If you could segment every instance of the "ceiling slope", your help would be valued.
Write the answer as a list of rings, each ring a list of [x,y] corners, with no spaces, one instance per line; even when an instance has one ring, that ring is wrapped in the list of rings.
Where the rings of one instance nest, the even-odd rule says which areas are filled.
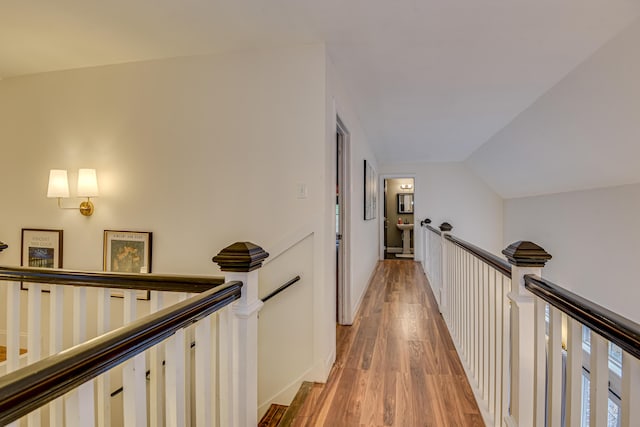
[[[472,155],[466,162],[504,198],[520,197],[629,184],[640,183],[640,168],[637,163],[640,158],[640,85],[637,80],[640,75],[640,21],[638,21],[579,66]]]
[[[460,161],[466,158],[575,67],[640,15],[640,0],[529,0],[516,2],[453,0],[319,0],[213,0],[113,0],[106,2],[80,0],[44,1],[2,0],[0,12],[0,77],[153,59],[318,42],[325,42],[337,72],[349,89],[352,101],[380,162],[433,161]]]

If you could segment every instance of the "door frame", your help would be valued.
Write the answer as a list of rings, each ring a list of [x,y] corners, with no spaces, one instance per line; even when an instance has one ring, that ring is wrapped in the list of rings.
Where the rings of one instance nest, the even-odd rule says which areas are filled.
[[[342,154],[341,159],[337,159],[333,164],[342,169],[341,207],[342,239],[340,243],[342,258],[338,257],[335,268],[337,270],[335,275],[338,279],[336,301],[337,323],[344,325],[350,323],[351,289],[351,238],[351,194],[349,190],[351,187],[351,148],[350,133],[337,112],[336,117],[336,134],[342,136]],[[335,140],[334,152],[337,157],[337,136]],[[338,171],[334,171],[333,176],[337,176]],[[338,160],[341,160],[341,165],[338,166]],[[340,183],[336,182],[336,186]]]
[[[384,260],[384,227],[385,223],[384,210],[384,206],[386,203],[386,195],[384,189],[385,180],[390,179],[413,179],[414,185],[413,191],[414,195],[414,261],[420,261],[421,254],[418,252],[421,242],[421,233],[417,232],[420,226],[416,226],[416,222],[418,217],[417,190],[418,185],[417,178],[415,173],[391,173],[389,174],[380,174],[378,186],[379,190],[378,198],[381,202],[378,208],[378,214],[380,218],[379,225],[379,260]]]

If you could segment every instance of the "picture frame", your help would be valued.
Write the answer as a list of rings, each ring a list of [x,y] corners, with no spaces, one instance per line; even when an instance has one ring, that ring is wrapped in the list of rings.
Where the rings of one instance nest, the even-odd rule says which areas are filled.
[[[63,230],[53,229],[46,229],[24,228],[21,231],[21,250],[20,265],[25,266],[39,268],[56,268],[58,269],[63,267]],[[48,285],[42,284],[42,291],[49,292],[50,290]],[[28,290],[28,284],[21,283],[21,290]]]
[[[103,259],[103,270],[108,272],[131,273],[151,273],[152,261],[152,232],[109,230],[104,230]],[[150,300],[150,291],[138,291],[137,299],[144,300]],[[119,297],[123,297],[123,292],[112,291],[112,296]]]
[[[365,159],[364,162],[364,220],[376,219],[377,207],[377,179],[375,171],[370,162]]]

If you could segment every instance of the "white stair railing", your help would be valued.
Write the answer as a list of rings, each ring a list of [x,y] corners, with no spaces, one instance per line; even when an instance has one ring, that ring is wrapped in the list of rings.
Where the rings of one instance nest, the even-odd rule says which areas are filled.
[[[258,246],[245,242],[226,247],[214,259],[226,273],[226,278],[191,277],[74,272],[57,270],[0,267],[0,286],[6,287],[7,303],[5,307],[7,322],[7,360],[2,366],[4,375],[0,377],[0,419],[13,425],[87,426],[92,425],[241,426],[257,424],[257,314],[262,304],[257,295],[257,270],[268,255]],[[188,313],[173,313],[187,318],[169,335],[163,331],[161,343],[137,342],[140,337],[123,335],[123,330],[138,334],[146,333],[146,329],[134,329],[141,322],[161,316],[180,308],[192,310],[202,292],[209,304],[220,304],[210,296],[224,281],[237,283],[237,302],[218,313],[210,311],[193,325]],[[91,352],[93,345],[106,341],[119,348],[126,344],[109,342],[119,331],[121,340],[134,347],[108,360],[102,355],[92,355],[73,374],[82,377],[63,380],[59,376],[54,384],[29,383],[29,395],[36,394],[39,386],[48,397],[31,397],[25,413],[24,399],[15,397],[16,386],[37,379],[42,370],[66,369]],[[21,346],[21,293],[26,294],[29,329]],[[73,312],[73,347],[62,345],[69,332],[62,327],[65,311]],[[141,289],[150,290],[150,314],[138,313],[140,305],[136,299]],[[57,393],[51,400],[52,390],[60,383],[73,383],[75,389]],[[41,352],[39,335],[48,328],[49,345]],[[50,315],[45,321],[39,317],[44,307],[41,299],[48,299]],[[231,285],[227,284],[225,306],[236,298]],[[66,306],[63,291],[72,287],[72,306]],[[95,311],[87,312],[87,295],[97,300]],[[119,312],[123,326],[115,330],[113,312]],[[116,289],[124,298],[111,300],[110,290],[102,286]],[[87,333],[87,324],[95,326],[95,333]],[[27,356],[19,356],[19,348],[27,349]],[[21,292],[21,282],[28,283],[28,290]],[[15,419],[14,414],[26,415],[21,422]],[[44,286],[51,292],[45,294],[41,291]],[[114,395],[122,402],[117,406]],[[114,310],[113,300],[120,305]],[[99,372],[93,368],[101,363]],[[113,349],[106,345],[106,353]]]
[[[425,256],[427,267],[437,273],[426,273],[435,292],[441,286],[440,310],[443,314],[486,424],[494,426],[635,426],[640,424],[640,325],[541,278],[544,265],[552,257],[540,247],[530,242],[516,242],[503,251],[509,262],[449,234],[428,227],[430,237]],[[431,266],[440,256],[441,266]],[[440,245],[435,242],[436,236],[441,240]]]

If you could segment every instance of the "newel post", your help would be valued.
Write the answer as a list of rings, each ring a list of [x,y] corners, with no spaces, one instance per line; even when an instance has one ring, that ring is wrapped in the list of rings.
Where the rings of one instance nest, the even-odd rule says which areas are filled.
[[[241,281],[243,285],[240,299],[231,306],[231,310],[220,311],[220,334],[221,346],[227,346],[220,354],[220,375],[221,425],[236,427],[256,426],[258,410],[258,314],[263,304],[258,295],[258,270],[269,254],[260,247],[250,242],[237,242],[223,249],[213,260],[225,274],[225,281]]]
[[[510,414],[507,420],[507,425],[520,427],[533,426],[534,414],[535,354],[535,318],[534,295],[525,289],[524,276],[528,274],[542,276],[542,270],[546,263],[552,257],[543,248],[531,242],[525,241],[517,241],[502,251],[507,258],[512,267],[511,291],[508,296],[511,302],[511,344],[510,351],[511,359]]]
[[[448,265],[448,257],[446,241],[446,235],[450,233],[453,228],[453,226],[447,222],[443,222],[440,226],[441,236],[441,261],[440,259],[441,267],[441,280],[439,292],[440,312],[445,315],[448,315],[448,298],[449,288]]]
[[[430,265],[431,249],[429,243],[429,231],[425,227],[431,223],[431,219],[426,218],[420,222],[421,230],[421,236],[423,236],[423,248],[424,248],[422,256],[423,267],[426,272]]]

